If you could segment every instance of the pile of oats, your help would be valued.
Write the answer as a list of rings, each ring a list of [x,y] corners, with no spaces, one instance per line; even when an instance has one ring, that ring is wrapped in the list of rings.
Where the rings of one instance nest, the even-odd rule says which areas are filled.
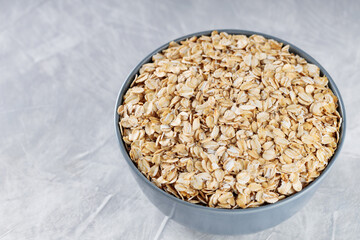
[[[118,109],[120,128],[131,158],[143,174],[160,188],[186,201],[217,208],[241,208],[256,207],[266,203],[273,203],[303,189],[308,184],[318,177],[327,165],[337,146],[341,118],[337,110],[337,99],[327,85],[328,79],[320,74],[319,68],[315,65],[307,63],[302,57],[289,53],[289,47],[279,42],[256,35],[249,37],[242,35],[231,35],[214,31],[210,36],[194,37],[179,43],[171,42],[166,50],[153,56],[152,63],[144,64],[124,97],[124,102]]]

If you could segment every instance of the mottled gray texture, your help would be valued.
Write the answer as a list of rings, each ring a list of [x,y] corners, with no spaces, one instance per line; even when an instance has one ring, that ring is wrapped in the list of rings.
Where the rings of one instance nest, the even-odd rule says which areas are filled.
[[[360,97],[360,1],[117,1],[8,1],[0,0],[0,204],[0,239],[155,239],[279,239],[360,239],[360,173],[360,149],[359,145]],[[113,127],[113,109],[118,91],[129,71],[148,53],[167,41],[189,33],[213,28],[232,28],[252,30],[267,33],[285,39],[306,51],[321,63],[332,76],[344,98],[348,120],[347,138],[342,152],[333,170],[308,205],[291,219],[276,227],[257,234],[230,238],[208,235],[189,230],[166,218],[149,203],[136,184],[120,154]]]

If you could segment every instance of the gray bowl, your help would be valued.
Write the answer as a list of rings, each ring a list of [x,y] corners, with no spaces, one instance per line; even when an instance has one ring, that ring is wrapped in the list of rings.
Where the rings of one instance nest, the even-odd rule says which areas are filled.
[[[305,59],[310,63],[317,65],[321,71],[328,79],[330,88],[338,98],[339,102],[338,110],[343,119],[342,125],[340,129],[340,138],[338,147],[328,165],[317,179],[304,188],[303,190],[273,204],[264,205],[256,208],[242,209],[217,209],[190,203],[177,198],[170,194],[162,190],[149,181],[137,168],[130,158],[118,126],[119,118],[117,111],[118,106],[122,104],[124,94],[125,94],[142,65],[151,61],[152,56],[168,47],[167,43],[155,50],[142,60],[133,70],[127,78],[120,90],[115,107],[115,127],[118,140],[121,151],[125,160],[129,166],[129,169],[147,198],[164,214],[168,216],[175,221],[183,225],[196,230],[208,233],[215,234],[229,235],[254,233],[274,226],[284,221],[292,216],[297,212],[308,202],[329,172],[332,168],[336,159],[340,152],[344,141],[346,124],[345,111],[344,104],[339,91],[331,77],[323,67],[314,59],[306,53],[292,44],[278,38],[269,35],[251,31],[225,29],[216,31],[221,32],[226,32],[230,34],[240,34],[249,36],[253,34],[258,34],[270,39],[290,45],[290,52],[297,54]],[[173,41],[178,42],[184,40],[193,36],[210,35],[213,30],[186,35]]]

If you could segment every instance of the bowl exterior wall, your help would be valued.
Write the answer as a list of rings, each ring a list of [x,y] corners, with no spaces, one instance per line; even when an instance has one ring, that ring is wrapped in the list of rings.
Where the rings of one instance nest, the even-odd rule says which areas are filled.
[[[229,210],[218,212],[208,211],[207,209],[189,206],[174,201],[160,194],[141,178],[132,172],[135,179],[143,192],[150,202],[155,206],[165,215],[169,217],[173,220],[183,225],[192,229],[211,234],[229,235],[248,234],[258,232],[277,225],[291,217],[305,205],[313,195],[318,187],[318,185],[298,198],[288,202],[287,203],[275,208],[270,208],[263,211],[255,212],[248,211],[246,212],[230,213],[235,210]]]

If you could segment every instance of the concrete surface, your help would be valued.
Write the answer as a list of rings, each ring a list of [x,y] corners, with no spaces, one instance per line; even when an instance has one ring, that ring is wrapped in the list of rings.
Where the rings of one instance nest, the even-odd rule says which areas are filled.
[[[165,1],[76,1],[0,0],[0,239],[193,239],[264,239],[360,239],[360,149],[359,145],[360,97],[360,1]],[[130,174],[118,148],[113,127],[113,108],[119,88],[129,72],[148,53],[167,41],[189,33],[216,28],[231,28],[252,30],[267,33],[285,39],[306,51],[321,63],[332,76],[344,97],[348,120],[348,134],[343,150],[334,169],[311,201],[303,210],[281,225],[257,234],[236,237],[214,236],[192,231],[164,217],[143,195]]]

